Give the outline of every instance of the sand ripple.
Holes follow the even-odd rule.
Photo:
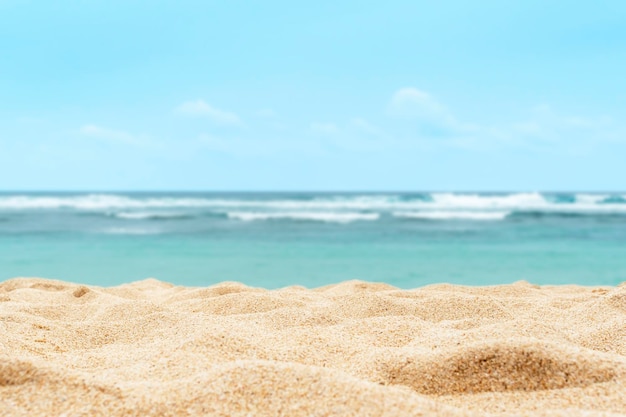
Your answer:
[[[361,416],[474,415],[626,415],[626,286],[594,288],[574,286],[539,287],[523,282],[503,286],[476,288],[440,284],[408,291],[381,284],[351,281],[311,290],[296,286],[271,291],[228,282],[206,288],[181,287],[151,279],[112,288],[103,288],[42,279],[17,278],[0,283],[0,415],[151,415],[290,416],[357,415]]]

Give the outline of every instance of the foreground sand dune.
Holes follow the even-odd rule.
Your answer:
[[[0,283],[0,415],[128,415],[321,416],[352,415],[367,416],[560,415],[565,416],[626,415],[626,286],[594,288],[574,286],[539,287],[523,282],[503,286],[475,288],[447,285],[435,285],[408,291],[385,285],[351,281],[312,290],[296,287],[269,291],[228,282],[207,288],[178,287],[151,279],[113,288],[103,288],[42,279],[18,278]]]

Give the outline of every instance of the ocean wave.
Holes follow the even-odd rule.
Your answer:
[[[501,220],[507,217],[512,212],[508,211],[477,212],[459,211],[424,211],[420,212],[396,212],[392,213],[394,217],[412,219],[435,220]]]
[[[626,195],[610,195],[602,200],[600,203],[603,204],[626,204]]]
[[[122,219],[135,220],[159,220],[190,219],[195,217],[189,213],[173,212],[116,212],[114,213],[108,213],[110,216]]]
[[[427,193],[414,193],[412,194],[404,194],[399,196],[398,199],[400,201],[404,201],[408,202],[415,201],[428,202],[432,202],[433,200],[431,195]]]
[[[528,218],[538,218],[536,219],[544,218],[548,219],[557,218],[600,218],[604,219],[613,218],[623,220],[626,216],[626,211],[573,211],[563,210],[561,211],[553,210],[551,211],[514,211],[507,217],[511,219]]]
[[[158,197],[142,198],[111,194],[87,194],[89,195],[67,196],[33,196],[21,195],[0,197],[0,209],[66,209],[89,210],[130,209],[155,208],[196,207],[201,207],[212,201],[208,199],[196,198]]]
[[[334,223],[348,223],[356,221],[373,221],[378,219],[380,215],[376,213],[361,213],[339,212],[253,212],[228,212],[227,217],[233,219],[244,221],[275,220],[287,220],[314,221]]]
[[[551,203],[562,204],[572,204],[577,202],[577,198],[576,194],[566,194],[561,193],[557,194],[553,194],[545,195],[544,197],[547,201]]]
[[[201,208],[223,211],[261,211],[273,210],[289,212],[346,211],[410,212],[415,211],[492,211],[528,210],[543,211],[565,210],[582,211],[626,211],[626,196],[615,194],[552,194],[530,193],[493,194],[440,193],[424,194],[318,195],[312,198],[305,198],[301,195],[276,195],[272,196],[256,195],[232,197],[221,195],[209,196],[205,195],[191,196],[134,196],[110,194],[95,194],[58,196],[17,195],[0,196],[0,210],[67,209],[82,211],[107,211],[118,210],[124,212],[147,210]]]
[[[163,232],[157,229],[139,228],[129,228],[118,227],[114,228],[109,228],[102,230],[98,231],[98,233],[116,235],[153,235],[160,234]]]
[[[540,211],[553,212],[557,211],[578,212],[619,212],[626,211],[626,206],[621,203],[623,195],[595,194],[554,194],[524,193],[501,195],[437,193],[433,195],[433,204],[430,208],[458,210],[504,210],[527,211]]]
[[[575,203],[589,205],[595,205],[600,203],[604,203],[610,196],[605,194],[575,194]]]
[[[540,193],[522,193],[502,195],[467,194],[445,193],[436,193],[432,195],[434,204],[439,207],[456,208],[491,209],[511,209],[527,207],[545,207],[551,203]]]

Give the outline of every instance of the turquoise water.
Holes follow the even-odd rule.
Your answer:
[[[37,276],[107,286],[152,277],[177,284],[203,286],[228,280],[269,288],[296,285],[314,287],[349,279],[383,281],[405,289],[441,282],[475,285],[510,283],[521,279],[540,284],[615,285],[626,280],[626,203],[621,193],[597,194],[465,194],[455,193],[320,194],[306,193],[263,194],[220,194],[206,193],[184,194],[36,194],[0,194],[0,280],[18,276]]]

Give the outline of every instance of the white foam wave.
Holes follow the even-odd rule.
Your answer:
[[[610,197],[608,194],[576,194],[575,199],[576,197],[576,203],[584,204],[588,205],[591,204],[595,205],[596,204],[601,203],[605,200]]]
[[[114,217],[122,219],[137,220],[160,219],[178,219],[188,217],[188,215],[184,213],[178,212],[119,212],[110,214]]]
[[[413,218],[417,219],[440,220],[501,220],[511,213],[510,211],[475,212],[463,211],[425,211],[421,212],[394,212],[393,216],[401,218]]]
[[[0,209],[60,209],[65,208],[81,210],[126,209],[159,208],[192,207],[204,206],[212,200],[197,198],[177,198],[173,197],[153,198],[140,198],[106,194],[89,194],[91,195],[69,196],[14,196],[0,197]]]
[[[551,204],[539,193],[523,193],[504,195],[457,194],[451,193],[437,193],[432,195],[434,205],[441,208],[445,207],[459,209],[463,208],[482,209],[507,209],[526,208],[531,207],[535,208],[547,206]]]
[[[26,195],[0,196],[0,210],[49,209],[69,209],[91,211],[107,211],[118,210],[123,211],[163,209],[205,208],[223,211],[253,211],[258,212],[273,210],[289,212],[344,211],[461,211],[517,211],[614,212],[626,212],[626,203],[603,202],[609,195],[593,194],[578,194],[573,203],[556,203],[538,193],[521,193],[496,195],[445,193],[433,193],[430,200],[418,199],[403,199],[397,195],[367,195],[321,196],[308,200],[292,199],[287,195],[274,198],[262,196],[246,198],[229,198],[224,196],[156,197],[131,196],[108,194],[98,194],[67,196],[40,196]]]
[[[162,231],[155,229],[131,228],[124,228],[118,227],[120,228],[107,228],[99,232],[104,234],[123,235],[151,235],[160,234]]]
[[[348,223],[356,221],[373,221],[379,219],[379,214],[375,213],[332,212],[247,212],[227,212],[228,218],[244,221],[273,220],[287,219],[290,220],[315,221],[337,223]]]

